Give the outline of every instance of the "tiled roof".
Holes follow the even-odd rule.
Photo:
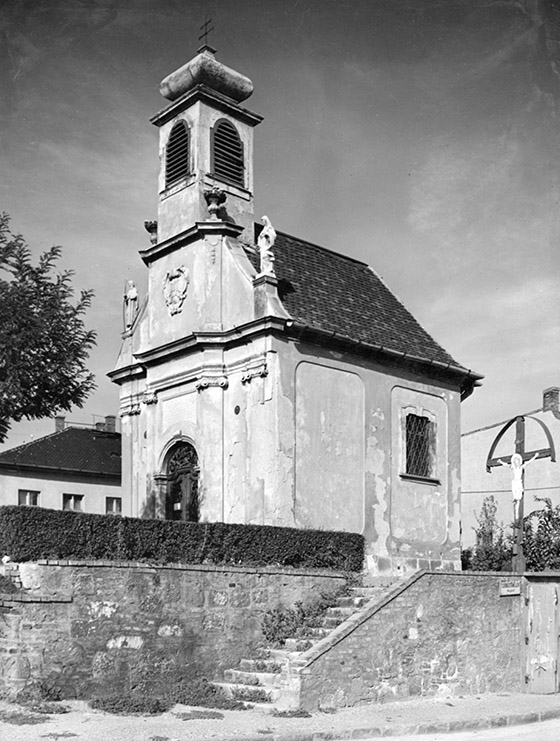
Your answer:
[[[121,437],[120,433],[69,427],[64,430],[0,453],[0,468],[13,467],[21,467],[29,470],[33,468],[117,476],[121,476]]]
[[[279,232],[274,246],[275,270],[279,282],[278,291],[284,307],[297,322],[314,329],[337,333],[345,337],[426,360],[461,367],[422,327],[379,277],[367,264]]]

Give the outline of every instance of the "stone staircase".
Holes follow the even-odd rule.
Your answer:
[[[255,658],[241,660],[237,669],[224,670],[224,682],[213,682],[216,686],[220,687],[230,696],[242,701],[251,706],[282,710],[297,709],[299,698],[294,695],[291,677],[300,667],[305,665],[305,652],[326,640],[332,631],[368,605],[381,599],[394,587],[398,579],[386,577],[378,577],[369,579],[367,585],[351,588],[347,594],[338,598],[337,603],[327,609],[316,627],[306,628],[302,637],[288,638],[282,648],[260,648]]]

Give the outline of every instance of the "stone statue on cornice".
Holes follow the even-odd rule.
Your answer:
[[[273,248],[276,238],[276,232],[269,219],[266,215],[261,218],[264,226],[258,238],[258,245],[260,257],[260,273],[273,276],[275,275],[274,268],[274,259]]]

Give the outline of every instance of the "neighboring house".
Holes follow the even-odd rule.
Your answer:
[[[121,436],[115,429],[115,417],[107,417],[105,422],[94,428],[65,426],[63,418],[57,418],[57,429],[55,433],[0,453],[0,505],[18,505],[38,506],[55,509],[66,509],[103,514],[130,514],[130,506],[121,496]]]
[[[495,424],[463,434],[461,439],[462,455],[461,477],[462,485],[462,541],[464,547],[472,546],[476,541],[475,529],[484,498],[493,495],[498,506],[497,513],[498,520],[508,529],[513,522],[513,502],[511,484],[512,477],[510,468],[504,466],[492,467],[490,474],[486,469],[486,462],[493,442],[508,420],[503,420]],[[548,442],[542,427],[534,420],[539,420],[546,425],[551,434],[557,456],[560,455],[560,388],[554,387],[544,390],[542,408],[529,411],[519,410],[518,416],[525,416],[526,443],[525,447],[528,452],[548,448]],[[524,494],[524,511],[526,515],[544,505],[534,498],[549,498],[554,506],[560,504],[560,463],[552,462],[550,458],[541,458],[527,464],[525,471]],[[493,457],[510,456],[515,450],[515,425],[513,425],[499,442]]]
[[[252,93],[252,81],[218,62],[211,47],[203,46],[193,60],[164,80],[159,90],[173,102],[151,119],[160,130],[159,220],[145,223],[152,244],[140,253],[148,269],[148,296],[139,308],[137,289],[130,283],[125,298],[125,330],[117,367],[108,375],[120,386],[123,447],[123,497],[132,499],[132,515],[353,531],[365,534],[369,571],[403,573],[424,566],[460,567],[460,401],[471,393],[479,377],[455,361],[419,324],[369,265],[284,233],[275,233],[266,216],[264,228],[253,221],[253,128],[263,119],[239,105]]]

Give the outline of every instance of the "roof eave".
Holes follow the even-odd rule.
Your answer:
[[[55,474],[62,475],[66,477],[76,477],[101,479],[121,485],[121,474],[117,473],[109,473],[88,469],[66,468],[51,466],[14,462],[0,461],[0,473],[13,474],[35,474],[39,476],[47,474]]]
[[[471,395],[474,389],[484,377],[476,372],[454,364],[426,358],[405,352],[355,339],[337,332],[325,330],[298,322],[287,322],[286,328],[289,332],[294,334],[301,339],[321,338],[322,342],[330,343],[338,345],[343,344],[352,346],[362,352],[385,356],[398,363],[413,363],[426,368],[429,376],[429,369],[436,370],[439,374],[444,373],[457,377],[461,387],[461,401]]]

